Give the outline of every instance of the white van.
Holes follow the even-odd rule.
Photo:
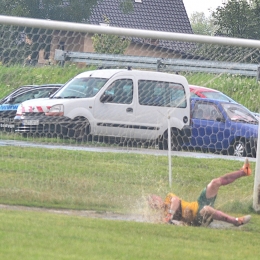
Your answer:
[[[183,138],[187,138],[191,136],[190,127],[190,92],[188,83],[185,77],[178,75],[159,72],[131,70],[131,69],[107,69],[103,70],[95,70],[82,73],[72,79],[52,97],[45,99],[36,99],[23,102],[18,108],[15,119],[17,132],[46,133],[54,133],[73,138],[84,138],[95,135],[118,137],[129,139],[152,141],[157,139],[160,149],[168,149],[168,143],[167,139],[168,133],[168,125],[171,129],[172,139],[172,149],[176,148],[182,144]]]

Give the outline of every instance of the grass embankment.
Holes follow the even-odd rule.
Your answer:
[[[34,67],[8,67],[0,66],[0,98],[6,95],[16,88],[22,85],[31,84],[61,83],[65,83],[71,78],[83,71],[94,69],[96,67],[78,68],[74,65],[63,67],[56,66]],[[259,112],[260,94],[259,82],[257,82],[255,77],[251,77],[237,76],[224,74],[220,75],[216,74],[194,73],[182,73],[188,80],[189,84],[199,85],[219,90],[245,106],[252,111]]]

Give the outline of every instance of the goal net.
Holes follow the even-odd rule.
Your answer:
[[[201,190],[211,179],[242,167],[244,157],[249,157],[253,168],[257,165],[257,146],[259,110],[259,41],[190,35],[115,28],[111,26],[97,26],[1,16],[0,21],[0,80],[0,131],[1,203],[6,204],[119,212],[144,213],[148,194],[157,194],[163,196],[172,191],[186,200],[195,200]],[[217,207],[233,212],[244,213],[252,205],[254,192],[254,208],[258,208],[258,185],[256,176],[255,188],[253,178],[240,180],[229,189],[222,189]],[[123,76],[108,75],[111,69],[124,70]],[[136,70],[144,72],[141,77],[128,72]],[[154,77],[157,72],[162,73],[160,79]],[[152,76],[145,76],[146,71],[153,72]],[[77,75],[84,72],[84,76],[73,79]],[[190,129],[190,135],[185,132],[184,128]]]

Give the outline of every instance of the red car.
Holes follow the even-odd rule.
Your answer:
[[[188,86],[190,87],[191,97],[209,98],[211,99],[227,101],[230,102],[238,104],[237,103],[237,102],[232,99],[231,98],[227,96],[223,93],[214,89],[199,86],[193,85]]]

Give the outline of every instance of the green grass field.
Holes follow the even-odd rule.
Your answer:
[[[247,214],[252,214],[252,221],[247,225],[237,228],[233,227],[216,229],[200,227],[182,227],[152,223],[142,223],[131,221],[108,220],[56,214],[45,212],[21,211],[2,209],[1,214],[0,234],[1,238],[0,249],[0,259],[7,259],[160,259],[258,259],[258,253],[260,217],[252,209],[252,199],[254,172],[253,176],[242,178],[227,187],[222,187],[217,198],[216,207],[236,216]],[[200,191],[212,178],[240,168],[242,163],[236,160],[187,158],[172,156],[173,178],[173,186],[169,189],[167,156],[146,155],[121,153],[99,153],[80,151],[71,151],[39,148],[9,147],[0,147],[0,203],[5,204],[34,206],[61,209],[95,210],[99,212],[111,211],[123,214],[143,213],[140,209],[140,202],[146,194],[155,193],[163,195],[172,190],[187,200],[195,200]],[[253,169],[256,163],[251,162]]]
[[[55,209],[92,210],[102,213],[107,211],[125,215],[138,214],[154,214],[146,208],[146,195],[153,193],[164,196],[171,190],[187,201],[195,200],[203,187],[213,178],[238,169],[242,166],[241,161],[236,160],[172,157],[172,187],[169,187],[168,177],[168,156],[127,153],[107,153],[38,148],[0,146],[0,204],[47,208]],[[63,215],[42,211],[1,209],[0,236],[0,259],[34,259],[136,259],[255,259],[259,259],[260,217],[252,208],[252,201],[254,178],[254,171],[251,177],[241,178],[227,187],[221,187],[215,207],[235,216],[252,214],[251,223],[241,227],[222,227],[218,229],[201,227],[182,227],[152,223],[87,218],[82,216]],[[19,86],[27,84],[64,83],[72,77],[84,70],[72,65],[64,68],[48,66],[40,68],[26,67],[0,67],[0,98]],[[189,83],[218,89],[249,108],[250,110],[259,112],[259,83],[253,78],[225,75],[186,74]],[[37,142],[67,144],[63,139],[37,139]],[[4,135],[0,134],[0,139],[25,140],[17,135]],[[255,169],[255,163],[251,162],[252,168]],[[36,141],[36,139],[27,138],[27,140]]]
[[[75,259],[80,260],[91,259],[130,259],[134,260],[139,259],[179,259],[183,260],[188,259],[207,259],[236,260],[240,259],[259,260],[259,248],[260,238],[259,233],[260,219],[258,215],[253,215],[252,222],[243,227],[234,229],[220,229],[185,227],[181,227],[169,225],[120,221],[116,221],[78,217],[55,215],[46,213],[28,212],[21,212],[5,210],[1,210],[0,213],[1,220],[0,225],[0,259],[6,259],[19,260],[23,259],[30,260],[41,259],[48,260]]]
[[[55,149],[18,147],[1,147],[0,162],[0,176],[1,182],[0,203],[23,205],[65,208],[105,210],[110,210],[116,212],[122,212],[133,211],[141,198],[153,193],[163,196],[172,190],[187,200],[192,200],[196,199],[201,190],[211,179],[240,168],[242,162],[222,159],[203,159],[179,157],[172,157],[172,188],[169,187],[168,162],[167,156],[127,153],[110,153],[78,151]],[[248,178],[241,178],[227,189],[223,188],[222,195],[218,199],[218,206],[238,213],[247,212],[252,201],[253,177]]]

